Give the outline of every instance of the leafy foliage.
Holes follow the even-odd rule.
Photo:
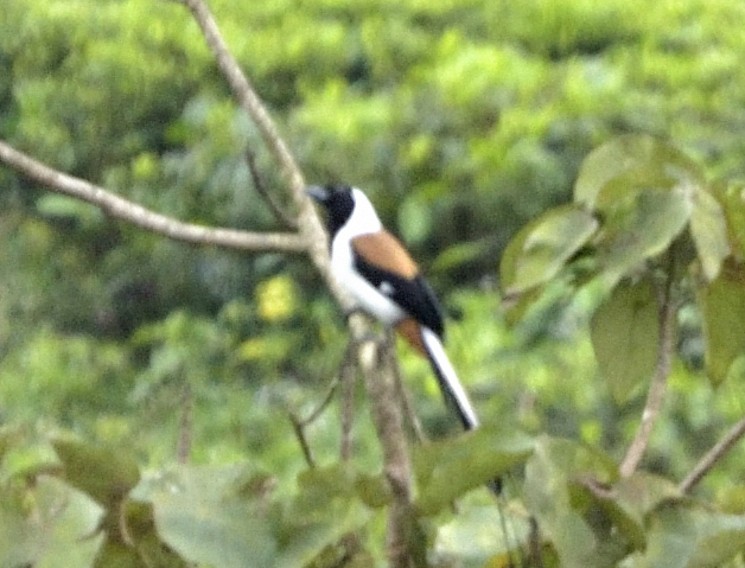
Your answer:
[[[515,278],[516,267],[529,262],[534,274],[571,273],[573,285],[591,290],[599,298],[591,320],[591,338],[600,371],[618,401],[627,401],[639,386],[659,374],[663,359],[669,357],[662,339],[676,322],[664,315],[681,307],[683,299],[695,302],[704,329],[705,369],[713,384],[722,383],[743,353],[740,306],[745,296],[745,280],[737,276],[745,266],[743,256],[729,254],[737,247],[728,237],[740,230],[728,227],[724,210],[697,168],[675,148],[648,136],[626,136],[612,140],[590,154],[583,164],[574,189],[575,208],[599,222],[590,232],[581,222],[570,251],[584,250],[576,258],[566,252],[567,229],[554,220],[572,210],[564,206],[542,214],[511,241],[501,269],[513,293],[525,293],[520,310],[535,302],[550,278]],[[710,517],[682,499],[672,484],[655,479],[635,479],[635,488],[653,507],[639,511],[639,503],[631,504],[623,488],[630,478],[618,482],[613,460],[594,457],[573,443],[545,440],[526,467],[526,503],[538,519],[560,565],[615,565],[632,552],[639,565],[716,566],[743,551],[741,545],[719,546],[711,542],[726,541],[743,519],[713,512]],[[537,256],[533,241],[552,243]],[[699,293],[693,298],[682,296],[683,291],[695,287]],[[677,552],[671,556],[658,552],[672,548]],[[686,547],[676,543],[686,533]]]
[[[743,412],[745,204],[743,191],[742,4],[734,0],[694,0],[679,4],[632,1],[440,2],[378,0],[238,3],[210,2],[229,44],[276,115],[310,179],[341,179],[367,188],[388,223],[410,244],[453,315],[448,331],[449,351],[485,419],[483,432],[455,437],[426,365],[401,348],[401,365],[417,409],[429,433],[450,437],[416,450],[416,508],[409,521],[419,556],[438,565],[504,566],[521,552],[541,553],[541,565],[711,566],[742,562],[742,454],[735,452],[705,479],[696,500],[681,495],[675,483]],[[302,260],[191,249],[113,222],[90,206],[44,192],[2,168],[0,182],[0,566],[244,565],[248,554],[255,565],[368,566],[384,563],[385,513],[390,501],[373,434],[357,395],[352,461],[337,462],[338,422],[333,406],[310,426],[306,436],[318,467],[308,468],[286,415],[310,415],[341,359],[345,340],[337,314]],[[172,216],[201,223],[263,230],[278,224],[253,192],[243,152],[252,149],[270,191],[281,187],[252,127],[236,109],[188,13],[176,3],[141,0],[5,0],[0,26],[0,136],[43,160]],[[640,417],[640,395],[656,364],[666,289],[676,297],[679,357],[671,367],[668,404],[651,440],[644,471],[620,479],[616,465]],[[480,485],[505,473],[507,539],[500,538],[500,516]],[[494,279],[495,258],[501,258],[499,281],[511,308],[503,318]]]

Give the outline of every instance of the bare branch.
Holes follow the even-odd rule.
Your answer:
[[[307,464],[311,468],[316,468],[316,463],[304,432],[304,423],[296,416],[290,412],[289,417],[293,430],[300,445]]]
[[[344,461],[349,460],[352,454],[352,431],[354,423],[354,392],[355,380],[357,375],[356,358],[356,346],[354,341],[350,341],[345,352],[339,374],[339,379],[341,387],[341,431],[340,458]]]
[[[193,420],[194,402],[191,384],[188,380],[184,380],[183,383],[181,402],[181,414],[179,420],[177,448],[177,463],[182,464],[188,463],[191,454],[193,434]]]
[[[244,110],[252,119],[261,133],[262,137],[293,188],[297,187],[302,191],[305,185],[302,174],[288,148],[280,136],[276,127],[265,107],[235,58],[230,51],[209,8],[203,0],[179,0],[187,6],[201,29],[208,46],[212,52],[219,68],[231,89],[236,100]]]
[[[370,396],[373,421],[383,450],[384,472],[392,492],[393,498],[389,514],[387,549],[390,566],[403,568],[411,565],[412,546],[409,542],[412,500],[412,470],[403,421],[403,414],[395,380],[394,364],[395,354],[390,329],[384,343],[367,341],[361,344],[359,358],[367,390]],[[360,317],[353,314],[349,322]]]
[[[150,231],[178,240],[193,243],[219,246],[229,248],[254,251],[304,252],[308,248],[300,235],[288,233],[258,233],[219,228],[214,228],[186,223],[150,210],[140,205],[123,198],[99,186],[56,170],[15,149],[4,141],[0,139],[0,161],[33,180],[56,192],[76,198],[96,206],[114,218],[123,220]]]
[[[745,434],[745,418],[741,418],[720,441],[705,454],[688,475],[679,485],[679,490],[685,494],[690,492],[708,473],[735,445]]]
[[[286,212],[268,190],[258,169],[254,153],[249,149],[244,152],[245,160],[250,173],[254,188],[270,209],[276,219],[286,227],[297,231],[297,221],[290,215]]]
[[[317,214],[305,192],[305,180],[293,156],[281,137],[271,117],[238,63],[229,50],[207,5],[203,0],[178,0],[187,6],[201,29],[206,41],[216,60],[217,64],[241,107],[251,118],[256,125],[264,141],[289,183],[292,198],[298,210],[297,221],[298,227],[311,259],[342,308],[346,311],[352,309],[352,302],[331,276],[329,268],[328,238]]]
[[[675,320],[677,309],[677,304],[673,297],[674,267],[674,259],[671,255],[667,278],[663,289],[660,294],[660,324],[659,347],[657,360],[638,430],[623,459],[619,468],[620,477],[629,477],[635,472],[648,446],[652,430],[662,408],[664,400],[674,350],[675,328]]]

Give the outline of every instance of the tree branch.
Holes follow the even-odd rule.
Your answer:
[[[302,174],[291,153],[281,137],[274,123],[262,102],[235,58],[230,51],[209,8],[203,0],[176,0],[188,7],[201,30],[207,44],[214,56],[217,64],[232,91],[235,98],[241,107],[252,119],[259,130],[264,141],[293,188],[298,188],[302,191],[305,185]]]
[[[271,194],[265,184],[259,171],[254,153],[248,148],[244,154],[245,161],[249,171],[253,184],[254,188],[259,195],[265,202],[275,218],[278,221],[287,228],[297,231],[297,223],[294,217],[284,210]]]
[[[76,198],[98,207],[106,213],[115,218],[126,221],[141,228],[178,240],[192,243],[213,245],[236,249],[258,251],[305,252],[308,247],[300,235],[289,233],[259,233],[219,228],[212,228],[200,225],[186,223],[153,211],[117,195],[99,186],[56,170],[17,150],[4,141],[0,139],[0,161],[31,179],[56,192]]]
[[[352,302],[330,275],[328,248],[328,237],[310,200],[305,194],[305,183],[304,178],[293,156],[281,137],[271,117],[235,58],[229,50],[213,16],[204,0],[175,0],[187,6],[202,31],[205,41],[215,57],[218,66],[230,87],[237,102],[257,126],[263,140],[288,181],[292,198],[298,210],[297,219],[298,227],[312,261],[338,302],[345,311],[352,310]],[[352,329],[353,336],[358,337],[365,332],[358,334]]]
[[[412,549],[409,542],[411,511],[411,467],[400,405],[396,396],[396,388],[391,364],[392,352],[389,346],[382,354],[370,341],[362,341],[368,334],[369,327],[364,317],[354,315],[347,319],[352,338],[359,346],[357,357],[370,398],[374,423],[383,451],[384,470],[393,494],[388,530],[388,553],[391,566],[402,567],[410,565]],[[310,200],[305,194],[305,181],[289,150],[282,140],[271,118],[224,42],[213,17],[203,0],[179,0],[189,8],[201,28],[221,70],[239,103],[255,123],[270,151],[288,179],[293,200],[298,208],[298,228],[308,247],[308,253],[337,301],[346,312],[352,311],[353,303],[331,275],[329,263],[328,237]],[[365,353],[371,345],[374,353]]]
[[[684,494],[689,493],[705,476],[716,464],[720,460],[726,455],[745,434],[745,418],[742,419],[736,423],[722,439],[706,453],[686,477],[679,485],[679,490]]]
[[[675,324],[677,305],[673,298],[674,266],[674,259],[671,258],[666,281],[660,295],[660,318],[659,349],[654,373],[651,382],[638,430],[621,463],[619,470],[621,477],[629,477],[635,472],[648,446],[652,430],[663,405],[674,350]]]
[[[407,568],[412,564],[412,555],[413,549],[410,543],[412,511],[412,469],[403,422],[403,414],[395,377],[395,354],[390,331],[383,342],[364,341],[359,344],[359,358],[366,387],[370,396],[373,422],[383,450],[384,472],[392,491],[393,499],[389,513],[387,548],[390,567]],[[353,315],[350,319],[358,318],[360,315]]]

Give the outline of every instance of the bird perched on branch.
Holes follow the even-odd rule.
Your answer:
[[[421,354],[429,360],[446,402],[455,410],[465,429],[470,430],[479,427],[479,420],[467,395],[443,347],[444,322],[437,298],[402,243],[384,228],[371,202],[360,189],[342,185],[308,186],[307,193],[325,208],[328,214],[328,228],[331,240],[331,269],[334,276],[363,310],[387,326],[394,328]],[[498,481],[491,484],[493,490],[499,491]]]

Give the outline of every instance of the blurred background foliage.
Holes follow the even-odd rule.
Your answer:
[[[308,177],[313,183],[340,180],[366,188],[387,223],[412,247],[450,314],[448,349],[486,422],[578,438],[620,457],[640,416],[642,393],[619,405],[599,378],[588,336],[588,306],[557,286],[536,313],[516,328],[508,328],[501,314],[496,267],[508,239],[537,214],[568,200],[581,162],[591,149],[618,133],[642,132],[670,139],[705,170],[708,180],[745,178],[745,35],[745,5],[739,0],[697,0],[651,3],[641,0],[426,1],[422,0],[274,0],[266,2],[210,2],[229,44],[269,106]],[[342,318],[305,259],[274,254],[249,255],[177,244],[110,220],[90,206],[49,193],[3,167],[0,178],[0,428],[16,442],[4,454],[2,478],[55,460],[47,435],[70,431],[88,439],[129,447],[142,465],[157,467],[175,461],[185,396],[193,402],[191,460],[202,465],[246,460],[279,479],[277,491],[288,492],[305,464],[287,413],[307,414],[319,401],[341,360],[346,339]],[[253,150],[267,186],[280,192],[281,183],[250,122],[238,111],[188,11],[176,3],[156,0],[4,0],[0,21],[0,137],[67,173],[91,180],[155,210],[187,221],[255,230],[276,229],[279,225],[253,188],[243,153]],[[674,365],[667,408],[654,436],[647,466],[654,471],[679,479],[732,421],[744,413],[742,382],[727,381],[715,391],[703,377],[699,315],[690,309],[681,313],[680,357]],[[452,430],[426,366],[401,348],[402,365],[417,408],[433,436]],[[308,438],[321,463],[337,459],[338,415],[334,409],[314,424]],[[705,491],[729,500],[728,484],[745,484],[744,454],[739,449],[705,481]],[[377,454],[362,403],[354,450],[361,463],[374,463]]]

